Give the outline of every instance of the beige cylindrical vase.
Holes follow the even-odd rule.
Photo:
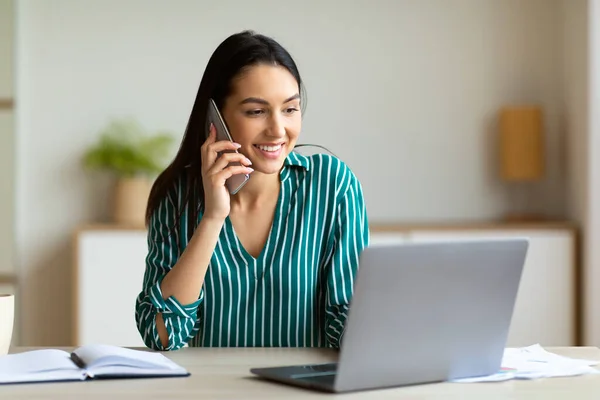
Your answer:
[[[148,178],[120,178],[116,183],[114,195],[113,212],[114,222],[118,224],[137,226],[143,227],[145,224],[145,214],[152,183]]]

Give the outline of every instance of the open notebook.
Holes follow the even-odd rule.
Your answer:
[[[160,353],[147,351],[130,349],[108,345],[93,344],[79,347],[71,353],[55,349],[44,349],[0,356],[0,384],[39,382],[75,381],[91,379],[146,378],[153,377],[190,376],[189,372]]]

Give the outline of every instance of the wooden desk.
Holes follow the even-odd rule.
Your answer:
[[[249,368],[256,366],[274,366],[288,364],[335,361],[336,355],[326,350],[277,348],[266,349],[260,348],[186,348],[179,351],[163,353],[190,371],[193,376],[182,378],[116,380],[0,386],[0,398],[39,399],[108,399],[112,400],[125,399],[196,399],[302,399],[319,398],[326,399],[342,397],[346,399],[396,399],[400,398],[421,399],[528,399],[532,398],[555,399],[597,399],[600,395],[600,375],[545,379],[529,381],[510,381],[494,383],[443,383],[333,395],[258,380],[249,374]],[[567,356],[590,359],[600,359],[600,349],[593,347],[547,348],[550,351]],[[16,348],[13,353],[34,348]]]

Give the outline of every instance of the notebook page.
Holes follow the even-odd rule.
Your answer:
[[[96,344],[82,346],[73,352],[85,363],[88,370],[101,367],[112,366],[124,366],[147,369],[160,370],[181,370],[182,368],[163,355],[155,352],[139,350],[134,350],[117,346]]]
[[[20,374],[4,375],[0,374],[0,385],[5,384],[18,383],[41,382],[75,381],[85,380],[87,378],[87,374],[83,371],[79,369],[74,370],[58,370],[32,373]]]
[[[50,349],[44,349],[6,355],[0,357],[0,382],[5,383],[32,380],[36,381],[41,380],[52,380],[54,373],[61,378],[69,377],[72,379],[79,379],[84,373],[70,360],[69,353],[60,350]]]

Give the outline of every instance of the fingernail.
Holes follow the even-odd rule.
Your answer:
[[[245,158],[246,162],[251,165],[253,163],[247,158]]]
[[[214,125],[211,121],[209,129],[212,130],[214,127]]]
[[[248,169],[251,173],[252,172],[255,170],[249,167],[247,167],[247,171]]]
[[[240,144],[236,143],[234,143],[234,145],[236,148],[240,148],[242,146]]]

